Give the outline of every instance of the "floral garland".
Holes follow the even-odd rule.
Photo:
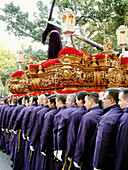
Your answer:
[[[61,52],[58,53],[58,57],[62,55],[64,55],[68,54],[69,55],[74,54],[78,56],[82,57],[83,54],[79,52],[76,48],[72,47],[67,47],[65,48],[59,51]]]
[[[42,68],[44,68],[48,67],[57,63],[61,63],[58,58],[54,58],[56,59],[50,59],[46,61],[41,63]]]
[[[22,71],[18,71],[14,73],[14,75],[13,73],[11,77],[16,77],[21,76],[25,73]]]
[[[128,62],[128,57],[121,57],[120,64],[122,65],[123,64],[127,64]]]
[[[63,49],[58,53],[58,57],[62,55],[66,55],[66,54],[70,55],[73,54],[78,56],[83,57],[83,53],[80,53],[76,48],[72,47],[67,47]],[[103,54],[99,54],[95,55],[95,56],[97,60],[100,59],[105,58],[105,55]],[[91,54],[90,53],[88,59],[91,60],[92,60],[93,55]]]
[[[29,65],[29,68],[33,68],[38,69],[39,67],[39,65]]]
[[[106,57],[105,56],[104,54],[98,54],[94,56],[96,57],[97,61],[98,59],[102,59]]]

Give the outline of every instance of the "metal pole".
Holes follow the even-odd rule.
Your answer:
[[[55,0],[53,0],[52,3],[52,4],[50,12],[48,21],[50,21],[52,16],[53,10],[55,4]]]

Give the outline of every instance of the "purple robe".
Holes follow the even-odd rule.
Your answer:
[[[40,140],[40,147],[38,149],[38,153],[43,152],[47,153],[46,154],[46,156],[42,156],[42,157],[38,155],[37,159],[36,160],[36,168],[34,169],[43,170],[52,170],[53,168],[53,125],[54,117],[57,113],[58,111],[56,107],[53,107],[49,109],[51,110],[47,112],[44,117],[44,121],[43,126],[41,131]]]
[[[84,170],[93,170],[92,164],[93,160],[93,156],[95,144],[95,141],[97,129],[96,127],[99,119],[103,114],[103,110],[99,107],[101,106],[93,106],[95,107],[90,108],[85,115],[83,115],[80,123],[78,132],[76,145],[75,150],[74,157],[73,161],[77,163],[80,167],[81,163],[82,163],[81,169]]]
[[[31,104],[33,105],[29,106],[23,117],[22,126],[22,134],[27,135],[27,130],[28,126],[31,113],[36,106],[36,104]],[[24,157],[24,164],[26,167],[27,157],[28,159],[29,145],[29,141],[27,140],[25,140],[25,144]]]
[[[65,150],[67,145],[67,138],[68,126],[70,121],[71,115],[71,113],[77,110],[78,110],[78,106],[76,105],[72,105],[70,106],[64,110],[62,114],[61,115],[61,116],[58,127],[57,140],[58,150]]]
[[[28,108],[28,106],[27,108],[24,104],[24,107],[20,112],[17,117],[15,122],[14,123],[13,130],[15,131],[21,129],[22,129],[22,125],[23,117]]]
[[[7,104],[3,104],[3,105],[1,109],[0,118],[0,130],[2,128],[2,124],[5,110],[7,109],[5,108],[9,108],[9,105]],[[5,149],[4,150],[6,149],[5,140],[5,130],[3,131],[1,131],[0,142],[1,147],[0,145],[1,149]]]
[[[35,168],[35,164],[37,152],[39,145],[39,140],[42,124],[43,126],[43,121],[45,113],[50,110],[49,106],[47,105],[45,106],[40,110],[36,109],[37,107],[34,109],[38,110],[37,114],[36,114],[34,126],[32,132],[30,136],[30,146],[31,144],[34,148],[34,152],[30,152],[32,151],[29,149],[27,161],[25,168],[27,170],[34,170]],[[30,157],[31,154],[31,159]]]
[[[25,106],[26,105],[19,105],[15,107],[11,115],[8,127],[8,131],[9,130],[13,129],[14,124],[18,115],[19,115],[21,111]],[[14,161],[15,153],[15,149],[17,148],[15,148],[17,145],[17,135],[16,135],[13,133],[12,132],[13,136],[11,134],[10,138],[11,136],[10,141],[10,158],[13,162]]]
[[[115,168],[115,162],[116,144],[117,126],[119,120],[123,113],[119,106],[119,105],[116,104],[104,109],[105,114],[104,114],[101,118],[98,124],[98,127],[96,140],[94,156],[93,165],[95,168],[105,170],[114,170]]]
[[[3,121],[3,128],[6,128],[7,130],[9,122],[11,115],[13,111],[17,105],[12,105],[8,110],[6,116],[5,121]],[[10,151],[9,147],[10,141],[10,137],[11,133],[10,132],[6,132],[5,135],[6,151],[9,155],[9,149]]]
[[[42,108],[43,110],[43,104],[40,105],[34,108],[32,112],[31,113],[30,119],[29,122],[27,129],[27,136],[30,137],[32,133],[32,131],[36,121],[37,112],[41,110]]]
[[[44,116],[49,110],[50,112],[50,109],[48,105],[45,105],[47,106],[43,106],[45,107],[39,111],[36,116],[36,120],[35,125],[33,130],[32,135],[30,139],[30,146],[31,144],[34,148],[36,144],[40,137],[41,130],[43,125],[44,120]]]
[[[53,136],[53,147],[54,151],[57,151],[58,150],[57,143],[57,137],[58,127],[60,119],[62,113],[67,107],[66,106],[62,106],[59,110],[59,112],[55,115],[54,120]],[[54,157],[54,169],[57,170],[61,169],[62,165],[62,162],[58,160],[58,159]]]
[[[87,111],[85,107],[86,106],[81,106],[78,110],[73,112],[71,115],[71,119],[68,130],[67,139],[67,157],[73,158],[72,157],[74,154],[76,142],[78,130],[81,119],[82,116],[87,113]]]
[[[12,113],[11,117],[9,122],[8,129],[9,130],[13,129],[13,127],[17,117],[22,109],[26,106],[24,105],[19,105],[17,106],[16,106]]]
[[[63,165],[66,160],[65,158],[65,154],[67,143],[67,137],[69,122],[70,124],[71,115],[73,112],[78,110],[79,109],[77,105],[71,105],[62,112],[59,122],[57,136],[57,146],[58,150],[62,150],[63,151],[62,156],[62,160],[64,161],[59,161],[58,165],[60,169],[60,166],[62,170],[62,166],[64,169]]]
[[[58,58],[58,54],[59,52],[62,48],[62,44],[61,39],[59,33],[59,28],[56,27],[50,24],[48,24],[45,30],[42,35],[42,39],[41,40],[43,44],[45,44],[46,38],[49,33],[50,33],[49,42],[48,55],[48,59],[51,59]]]
[[[124,115],[120,118],[119,123],[118,131],[116,139],[116,157],[115,170],[127,170],[128,168],[128,134],[127,136],[128,132],[128,107],[123,109]]]

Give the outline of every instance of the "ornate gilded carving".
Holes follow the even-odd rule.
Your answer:
[[[61,63],[58,63],[48,67],[42,69],[41,65],[40,64],[39,69],[32,69],[30,68],[23,73],[25,74],[19,77],[12,77],[12,78],[8,86],[10,92],[14,94],[19,94],[36,92],[43,91],[61,89],[99,89],[104,90],[108,87],[117,87],[122,86],[127,87],[128,85],[128,72],[126,68],[123,71],[120,65],[120,61],[116,54],[112,53],[110,47],[108,47],[108,52],[107,50],[106,43],[104,40],[104,49],[103,54],[105,54],[105,58],[101,58],[97,59],[93,55],[92,60],[88,59],[89,55],[87,51],[83,49],[82,48],[83,56],[84,57],[81,57],[73,55],[67,55],[63,56],[61,55],[59,59]],[[111,42],[107,42],[110,43],[111,46]]]

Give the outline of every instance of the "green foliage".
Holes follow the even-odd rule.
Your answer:
[[[10,33],[14,33],[15,36],[22,37],[28,37],[32,38],[33,41],[40,42],[41,40],[41,36],[43,31],[41,31],[45,28],[46,24],[45,22],[44,24],[43,18],[48,18],[48,10],[46,5],[45,7],[41,1],[40,0],[37,4],[38,9],[39,11],[39,15],[35,15],[37,14],[35,12],[33,15],[35,19],[36,20],[32,21],[29,18],[29,13],[27,12],[25,13],[21,11],[19,6],[16,7],[13,3],[14,2],[10,2],[8,5],[7,3],[3,9],[1,9],[4,13],[6,15],[2,15],[0,16],[0,20],[1,20],[7,23],[7,31]]]
[[[2,82],[2,85],[5,87],[10,79],[11,75],[18,70],[18,64],[16,62],[16,57],[14,53],[9,50],[5,49],[4,48],[1,44],[0,47],[0,69],[1,67],[0,72],[0,78]]]
[[[76,12],[77,16],[76,17],[76,26],[78,27],[80,34],[88,38],[101,44],[103,43],[103,39],[107,39],[106,40],[110,39],[112,42],[112,47],[115,51],[116,50],[120,49],[117,46],[116,29],[121,25],[128,25],[128,1],[126,0],[56,0],[56,6],[58,7],[59,11],[56,21],[59,25],[60,23],[60,13],[66,9],[67,8],[69,8]],[[4,13],[5,14],[0,16],[0,20],[1,20],[7,23],[7,31],[10,33],[14,33],[15,36],[24,37],[31,37],[33,41],[38,42],[40,42],[42,33],[46,26],[46,24],[43,20],[44,18],[47,19],[48,17],[49,12],[48,7],[44,5],[42,1],[38,1],[37,5],[38,11],[39,9],[39,14],[33,13],[34,20],[32,22],[29,18],[29,14],[27,11],[26,13],[22,12],[19,6],[15,6],[12,2],[8,4],[7,3],[3,9],[1,9]],[[41,51],[39,50],[36,54],[35,50],[30,52],[30,49],[27,50],[32,54],[34,60],[38,62],[40,60],[40,56],[38,55],[45,56],[46,56],[44,53],[40,55]],[[85,43],[84,42],[84,47],[86,48],[89,53],[98,52],[95,48]],[[74,38],[74,43],[76,47],[76,48],[80,49],[81,43],[80,41]],[[63,47],[65,47],[66,41],[63,41]]]
[[[34,64],[39,64],[41,61],[46,60],[47,60],[47,52],[44,51],[39,49],[40,50],[33,50],[31,46],[30,45],[27,49],[23,48],[24,54],[25,52],[24,59],[24,63],[26,63],[28,59],[28,54],[30,53],[31,58]]]

